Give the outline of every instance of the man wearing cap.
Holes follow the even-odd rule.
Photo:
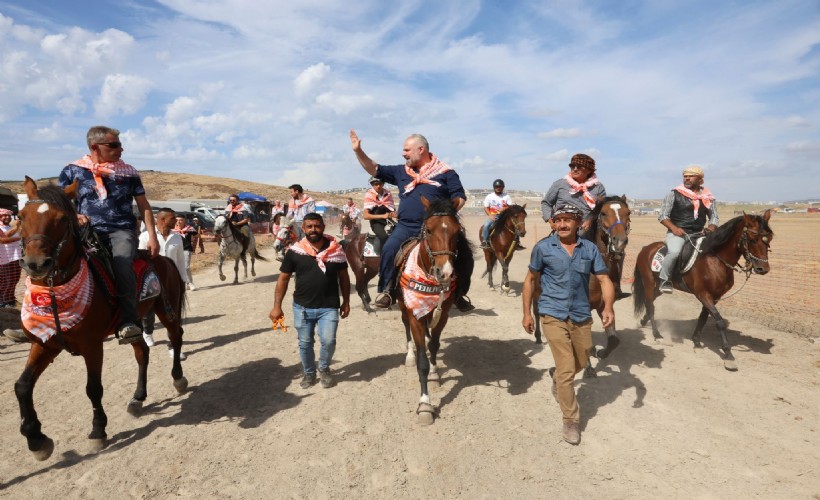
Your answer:
[[[483,204],[485,213],[488,217],[482,228],[482,235],[481,248],[487,249],[490,248],[489,239],[489,235],[490,227],[497,218],[500,213],[512,205],[511,197],[504,191],[505,187],[505,182],[501,179],[496,179],[493,183],[493,192],[486,196]]]
[[[352,148],[359,162],[367,173],[384,181],[398,186],[400,202],[398,210],[398,222],[382,249],[377,297],[374,301],[375,307],[388,308],[392,302],[390,291],[396,271],[394,259],[404,241],[419,235],[424,221],[425,209],[421,200],[422,196],[429,201],[449,198],[456,210],[460,210],[466,201],[466,195],[458,174],[429,151],[429,144],[425,137],[419,134],[412,134],[404,142],[402,154],[405,160],[404,165],[379,165],[366,155],[361,146],[361,141],[355,131],[351,129],[350,136]],[[462,271],[458,275],[455,305],[462,312],[475,309],[465,297],[469,289],[471,276],[474,265],[472,253],[465,235],[460,234],[457,241],[456,269]]]
[[[583,216],[579,234],[584,238],[591,240],[593,235],[587,232],[592,222],[591,214],[596,205],[599,198],[606,197],[606,190],[597,177],[595,160],[586,154],[579,153],[572,156],[569,166],[570,170],[568,174],[554,182],[542,200],[541,205],[542,215],[545,222],[549,222],[553,209],[559,204],[569,204],[579,209]]]
[[[369,221],[370,227],[380,242],[380,249],[383,249],[388,237],[386,230],[387,223],[395,217],[396,213],[395,204],[391,193],[383,187],[383,182],[375,176],[371,176],[369,180],[371,187],[365,194],[363,216],[364,219]]]
[[[683,183],[670,191],[665,198],[660,211],[659,220],[668,230],[666,237],[667,254],[662,263],[660,274],[660,291],[664,293],[672,293],[673,287],[670,277],[685,243],[687,236],[693,234],[701,232],[711,232],[717,229],[719,221],[715,204],[715,199],[710,190],[703,185],[704,173],[703,169],[697,166],[691,166],[683,170]]]
[[[548,371],[552,379],[552,394],[560,406],[563,416],[563,439],[573,445],[580,443],[580,412],[573,385],[575,375],[586,367],[592,346],[589,295],[590,274],[594,274],[600,283],[604,305],[601,319],[605,328],[613,323],[615,291],[600,253],[595,243],[578,237],[577,231],[582,219],[582,212],[571,204],[559,204],[554,208],[549,222],[554,232],[550,236],[538,242],[533,249],[522,291],[523,309],[522,327],[531,335],[536,329],[530,309],[537,279],[540,283],[541,293],[538,299],[539,318],[542,330],[549,344],[556,366]]]

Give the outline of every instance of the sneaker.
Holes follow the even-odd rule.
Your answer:
[[[143,334],[143,338],[145,342],[148,347],[153,347],[155,344],[152,334],[144,333]]]
[[[130,344],[139,341],[142,337],[142,329],[134,323],[125,323],[120,327],[119,332],[119,344]]]
[[[174,355],[174,352],[172,348],[169,348],[168,351],[169,358],[173,359]],[[184,352],[180,352],[180,361],[187,359],[187,357]]]
[[[563,428],[563,440],[570,444],[575,445],[579,444],[580,440],[580,428],[578,422],[564,421]]]
[[[659,287],[660,292],[663,293],[672,293],[673,291],[673,286],[671,282],[667,281],[662,281]]]
[[[481,242],[480,247],[482,249],[491,249],[490,244],[487,242]]]
[[[334,382],[330,369],[329,368],[323,371],[319,369],[319,375],[320,385],[324,388],[329,388],[333,386]]]
[[[517,251],[526,249],[527,248],[519,243],[516,243],[516,245],[515,250]]]
[[[188,284],[188,290],[193,291],[195,291],[197,288],[193,282],[192,282]]]
[[[392,301],[390,294],[386,292],[380,292],[374,300],[373,305],[378,308],[385,309],[390,308]]]
[[[558,398],[557,387],[556,383],[554,379],[555,367],[551,367],[548,372],[552,380],[551,393],[556,402],[558,402]]]
[[[466,296],[459,296],[455,301],[455,305],[457,309],[461,312],[468,312],[473,310],[476,308],[471,303],[470,299]]]
[[[305,374],[302,379],[300,383],[300,387],[303,389],[307,389],[309,388],[316,383],[316,374],[314,373],[312,374]]]

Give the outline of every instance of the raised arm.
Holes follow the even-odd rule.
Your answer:
[[[372,176],[376,174],[377,164],[365,154],[361,146],[361,141],[355,131],[351,128],[350,133],[351,146],[359,162],[367,173]]]

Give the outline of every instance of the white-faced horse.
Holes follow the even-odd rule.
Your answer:
[[[279,228],[276,232],[273,247],[276,254],[276,259],[281,261],[287,248],[297,240],[297,236],[293,227],[294,221],[283,216],[282,216],[279,223]]]
[[[247,264],[247,255],[250,255],[251,261],[251,275],[256,277],[255,268],[255,260],[258,259],[266,262],[265,258],[258,254],[255,244],[255,240],[250,232],[251,236],[247,236],[226,217],[220,214],[215,220],[214,231],[220,238],[220,246],[217,260],[219,276],[221,281],[225,281],[226,277],[222,271],[222,265],[226,258],[231,258],[235,260],[234,270],[235,274],[234,284],[238,283],[238,272],[239,260],[241,259],[244,269],[244,278],[248,279]]]

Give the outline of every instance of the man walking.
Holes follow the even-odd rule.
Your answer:
[[[293,223],[293,228],[297,234],[297,238],[301,240],[304,236],[302,229],[302,222],[307,214],[315,212],[315,202],[313,198],[303,192],[303,187],[299,184],[294,184],[289,186],[291,197],[289,201],[287,216]]]
[[[538,301],[538,308],[542,330],[548,341],[556,366],[550,369],[552,380],[552,393],[559,405],[563,415],[563,439],[573,445],[580,443],[580,412],[573,385],[575,375],[586,367],[592,345],[591,331],[592,319],[590,312],[589,297],[590,273],[594,274],[600,283],[604,302],[602,321],[605,328],[612,324],[614,317],[613,305],[615,296],[614,287],[607,273],[607,269],[595,244],[588,240],[577,237],[577,231],[582,219],[582,212],[574,206],[568,204],[555,206],[550,220],[554,233],[538,242],[533,249],[527,275],[524,282],[522,294],[523,306],[522,326],[530,335],[536,330],[530,308],[537,279],[540,283],[541,291]]]
[[[282,303],[292,275],[296,274],[296,284],[293,299],[293,322],[298,334],[300,356],[303,369],[303,378],[300,385],[304,390],[316,383],[317,371],[314,349],[314,335],[318,333],[320,344],[318,372],[321,385],[325,388],[332,387],[333,381],[330,366],[336,345],[336,333],[340,317],[345,319],[350,311],[349,301],[350,284],[345,253],[334,237],[324,234],[325,226],[322,216],[316,213],[307,213],[301,226],[305,237],[290,246],[282,262],[275,292],[274,304],[268,316],[274,323],[283,318]],[[341,290],[341,305],[339,298]]]

